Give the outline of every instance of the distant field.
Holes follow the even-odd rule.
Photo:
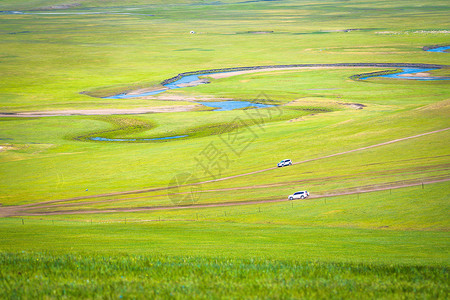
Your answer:
[[[208,78],[209,84],[170,90],[158,95],[125,99],[108,99],[104,97],[127,92],[159,89],[164,80],[189,71],[272,65],[358,63],[438,64],[443,68],[427,72],[425,76],[449,77],[449,53],[426,52],[427,47],[449,45],[449,5],[447,1],[327,1],[190,1],[95,1],[5,1],[0,2],[0,116],[0,160],[0,298],[315,298],[448,299],[449,234],[450,124],[449,80],[428,81],[375,78],[357,81],[353,75],[371,72],[391,72],[399,68],[337,67],[263,71],[221,78]],[[201,101],[220,101],[239,100],[276,105],[270,108],[219,111],[197,104]],[[312,197],[302,201],[287,201],[288,194],[307,189]],[[283,159],[291,158],[295,165],[276,169],[276,163]],[[91,138],[121,139],[125,141],[95,141]],[[169,140],[147,140],[179,136]]]

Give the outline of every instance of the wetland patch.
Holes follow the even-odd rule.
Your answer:
[[[215,111],[228,111],[237,109],[252,108],[263,108],[272,107],[275,105],[264,104],[260,103],[256,103],[248,101],[222,101],[218,102],[197,102],[205,106],[216,108]]]

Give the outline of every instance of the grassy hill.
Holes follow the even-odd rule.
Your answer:
[[[0,189],[0,298],[419,298],[448,299],[449,231],[449,121],[448,80],[427,81],[381,78],[356,80],[352,75],[398,68],[329,67],[244,73],[224,78],[209,78],[210,84],[171,90],[153,96],[125,99],[107,99],[102,97],[138,90],[159,88],[162,81],[184,72],[209,69],[290,64],[393,63],[437,64],[445,67],[427,72],[429,76],[449,77],[449,54],[423,51],[423,46],[448,45],[448,2],[398,1],[194,1],[126,1],[3,1],[0,5],[0,73]],[[217,111],[198,105],[198,101],[219,101],[233,99],[278,105],[270,108]],[[312,197],[302,201],[287,201],[288,194],[307,189]],[[276,169],[277,161],[291,158],[295,165]],[[93,136],[127,141],[92,141]],[[140,113],[136,110],[166,110],[162,113]],[[144,140],[175,136],[185,137],[171,140]]]

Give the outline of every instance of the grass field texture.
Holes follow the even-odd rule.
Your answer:
[[[357,80],[352,75],[398,69],[370,67],[336,67],[262,71],[221,78],[208,78],[209,84],[170,90],[154,96],[125,99],[107,99],[102,97],[144,89],[160,88],[161,82],[183,72],[211,69],[290,64],[380,63],[440,64],[443,68],[427,72],[429,76],[449,77],[449,53],[424,52],[424,47],[449,45],[448,1],[290,1],[189,0],[147,1],[3,1],[0,6],[0,115],[0,158],[0,299],[53,298],[206,298],[407,299],[411,298],[448,299],[449,233],[449,80],[424,81],[380,78]],[[271,108],[218,111],[197,104],[201,101],[224,101],[232,99],[277,105]],[[307,189],[312,197],[302,201],[287,201],[288,194]],[[283,159],[291,158],[295,165],[276,169],[276,163]],[[57,116],[21,117],[16,114],[45,112]],[[166,113],[136,113],[136,109],[165,109]],[[133,140],[120,142],[92,141],[93,137]],[[144,141],[180,135],[180,139]],[[80,115],[84,110],[94,115]],[[74,115],[57,115],[67,111]]]

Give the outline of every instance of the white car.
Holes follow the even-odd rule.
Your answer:
[[[308,197],[309,197],[309,193],[306,191],[299,191],[291,195],[290,194],[288,198],[289,200],[300,199],[304,199]]]
[[[283,160],[279,163],[276,165],[279,167],[289,166],[292,165],[292,161],[289,159],[285,159]]]

